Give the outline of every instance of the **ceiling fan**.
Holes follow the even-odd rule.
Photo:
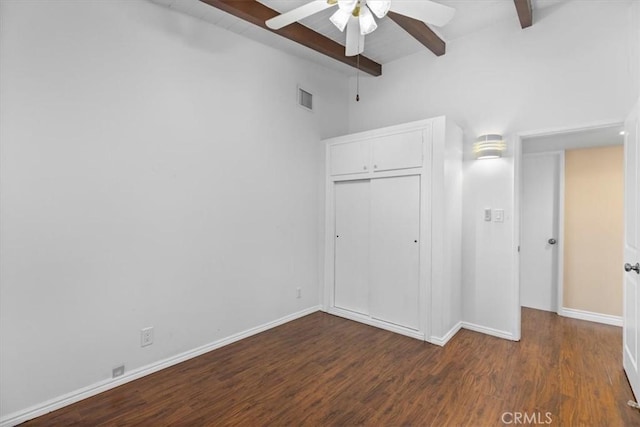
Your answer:
[[[373,14],[380,19],[387,15],[390,11],[436,26],[444,26],[452,19],[455,12],[454,8],[440,4],[430,0],[313,0],[304,5],[265,21],[268,28],[276,30],[319,12],[337,5],[338,9],[330,18],[331,22],[342,32],[346,29],[345,56],[352,56],[358,55],[364,51],[364,36],[374,31],[377,27]]]

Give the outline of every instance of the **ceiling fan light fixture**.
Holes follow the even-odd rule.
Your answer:
[[[363,7],[360,11],[359,18],[360,28],[360,32],[362,35],[366,35],[374,31],[378,27],[373,16],[369,9],[367,7]]]
[[[331,15],[330,20],[341,32],[343,32],[348,22],[351,15],[351,11],[346,11],[345,9],[339,8],[335,13]]]
[[[349,13],[352,13],[358,4],[358,0],[338,0],[338,7],[343,10]]]
[[[367,0],[366,4],[373,14],[379,18],[383,18],[387,14],[390,9],[391,4],[391,0]]]

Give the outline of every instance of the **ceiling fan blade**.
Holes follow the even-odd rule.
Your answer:
[[[392,0],[390,10],[397,13],[419,20],[427,24],[431,24],[440,27],[446,25],[453,17],[456,11],[454,8],[437,3],[430,0]]]
[[[328,8],[335,6],[336,2],[331,4],[326,0],[312,0],[312,1],[304,5],[279,15],[270,19],[265,22],[268,28],[276,30],[284,27]]]
[[[360,32],[360,26],[358,17],[351,16],[347,25],[346,32],[346,37],[345,56],[356,56],[364,51],[364,36]]]

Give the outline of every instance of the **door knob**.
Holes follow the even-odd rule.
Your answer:
[[[548,241],[549,244],[551,245],[555,245],[557,242],[557,240],[553,238],[550,238]]]
[[[638,274],[640,274],[640,263],[636,263],[635,265],[631,265],[630,263],[625,263],[624,268],[626,272],[631,272],[632,270],[636,272]]]

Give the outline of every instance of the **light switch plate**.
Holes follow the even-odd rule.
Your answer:
[[[494,221],[497,222],[504,222],[504,210],[502,209],[496,209],[494,212]]]
[[[491,208],[485,208],[484,211],[484,221],[488,221],[487,222],[491,221],[492,215]]]

